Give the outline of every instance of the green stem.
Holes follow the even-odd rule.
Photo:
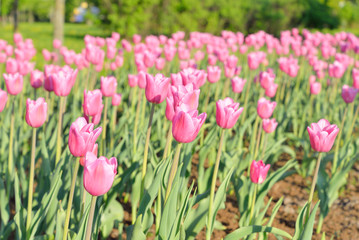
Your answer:
[[[261,155],[260,159],[263,159],[265,153],[267,142],[268,134],[265,134],[264,141],[264,142]]]
[[[257,115],[254,125],[253,131],[250,144],[250,153],[252,157],[255,155],[253,155],[255,148],[255,142],[258,130],[261,126],[260,127],[259,123],[261,120],[261,118]],[[251,164],[250,162],[249,164]]]
[[[8,168],[8,172],[11,180],[13,179],[13,145],[14,127],[15,118],[14,111],[14,104],[12,104],[11,116],[10,131],[9,148]],[[10,100],[12,98],[8,99]],[[9,183],[11,182],[10,180]],[[9,102],[11,101],[7,101]],[[8,191],[10,191],[9,189]]]
[[[92,229],[94,214],[96,204],[97,196],[92,196],[91,203],[91,204],[88,220],[86,232],[86,236],[85,238],[86,240],[90,240],[91,238],[92,233]]]
[[[227,78],[225,82],[224,87],[222,91],[222,98],[223,100],[226,96],[228,92],[228,90],[230,86],[230,78]]]
[[[117,106],[113,106],[113,108],[111,123],[111,139],[110,148],[112,149],[114,147],[115,137],[116,119],[117,117]]]
[[[150,138],[151,133],[152,123],[154,112],[155,105],[156,104],[152,103],[150,116],[148,126],[146,137],[146,139],[144,153],[143,163],[141,181],[141,200],[144,189],[144,179],[146,174],[147,166],[148,150]]]
[[[347,136],[350,137],[353,131],[354,127],[354,125],[356,121],[359,111],[359,106],[357,106],[352,122],[348,132]]]
[[[252,224],[253,217],[255,205],[256,198],[257,192],[258,184],[255,184],[254,193],[252,198],[252,202],[251,207],[250,216],[249,223]]]
[[[247,83],[248,81],[246,88],[245,98],[244,100],[243,111],[241,115],[242,115],[241,120],[241,125],[243,125],[243,124],[246,119],[246,114],[248,106],[249,97],[249,93],[253,79],[252,80],[252,76],[251,72],[252,74],[251,70],[249,73],[249,77]]]
[[[140,115],[140,111],[141,107],[140,107],[142,102],[142,98],[143,92],[142,94],[142,89],[140,89],[139,97],[138,99],[136,112],[135,119],[134,127],[133,144],[133,150],[134,155],[136,153],[137,145],[137,139],[138,123]]]
[[[143,101],[142,102],[141,113],[141,117],[140,119],[141,121],[139,126],[142,127],[144,123],[145,114],[146,110],[146,105],[147,101],[145,100]]]
[[[166,144],[163,156],[163,161],[166,157],[167,158],[171,151],[172,139],[172,122],[171,122],[169,127],[167,135]]]
[[[68,231],[70,219],[72,206],[73,199],[76,182],[79,167],[80,161],[79,163],[79,158],[76,158],[75,162],[75,166],[73,174],[72,179],[70,190],[70,192],[67,209],[66,214],[65,223],[64,225],[63,240],[66,240],[67,238]]]
[[[210,192],[210,196],[208,214],[208,219],[206,235],[206,239],[209,240],[211,239],[212,229],[213,228],[212,223],[215,221],[212,221],[213,215],[213,206],[215,189],[219,166],[223,143],[224,143],[224,139],[225,129],[222,129],[221,131],[221,135],[215,164],[212,180]]]
[[[306,216],[306,221],[308,220],[311,209],[312,202],[314,194],[316,184],[318,176],[319,169],[321,160],[322,154],[320,151],[319,153],[316,166],[311,187],[311,189],[308,201],[308,206]]]
[[[35,161],[36,141],[36,128],[33,128],[32,139],[32,147],[31,154],[30,171],[29,179],[28,198],[27,215],[26,230],[28,231],[30,227],[32,215],[32,207],[33,191],[34,173],[35,165]]]
[[[260,122],[258,127],[259,129],[257,136],[256,145],[255,150],[254,159],[256,159],[258,152],[259,148],[259,144],[261,140],[261,135],[262,127],[262,123],[261,125],[262,119],[261,122]]]
[[[177,145],[175,154],[173,162],[171,168],[170,174],[166,191],[165,200],[165,204],[167,200],[171,191],[172,186],[173,182],[174,179],[177,171],[179,159],[182,143],[178,143]]]
[[[338,137],[336,143],[334,157],[333,161],[332,174],[334,174],[337,169],[338,165],[338,161],[339,149],[341,138],[343,131],[344,124],[347,113],[348,107],[348,105],[345,109],[344,113],[340,127]]]
[[[108,97],[105,97],[104,115],[103,124],[102,142],[102,150],[100,155],[102,156],[106,155],[106,137],[107,115],[108,101]]]
[[[62,125],[63,101],[63,97],[60,97],[60,105],[58,115],[58,121],[57,136],[56,159],[55,164],[57,165],[59,161],[61,156],[62,138]]]

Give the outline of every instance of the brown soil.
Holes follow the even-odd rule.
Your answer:
[[[328,215],[324,220],[322,231],[326,233],[326,239],[331,239],[332,235],[334,240],[345,239],[345,240],[354,239],[359,239],[359,186],[356,184],[359,180],[359,164],[356,164],[349,174],[348,179],[348,184],[339,197],[332,206]],[[294,174],[275,184],[269,192],[267,200],[272,197],[272,202],[266,214],[270,214],[276,202],[284,195],[284,201],[276,216],[272,226],[282,229],[293,235],[296,221],[299,211],[308,199],[311,178],[303,179],[299,174]],[[225,209],[219,210],[216,219],[222,223],[227,228],[224,230],[215,230],[211,239],[221,239],[238,228],[238,222],[240,217],[235,196],[227,196],[225,205]],[[125,211],[125,227],[131,224],[131,218],[130,214],[131,208],[128,202],[124,207]],[[200,240],[205,239],[205,228],[197,235],[196,239]],[[321,234],[315,234],[316,227],[315,225],[313,239],[317,240],[321,239]],[[285,161],[280,161],[272,167],[275,169],[283,165]],[[196,172],[192,170],[193,174],[190,182],[196,178]],[[269,239],[276,239],[273,235],[269,235]],[[150,230],[154,234],[154,225]],[[126,240],[126,233],[121,236]],[[196,158],[194,158],[193,164],[196,164]],[[153,235],[148,239],[152,239],[155,237]],[[115,233],[111,237],[117,237]],[[314,202],[318,201],[315,197]]]

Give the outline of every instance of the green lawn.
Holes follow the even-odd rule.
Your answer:
[[[52,24],[48,23],[20,23],[19,27],[19,31],[23,36],[25,38],[31,38],[37,50],[37,55],[34,61],[37,61],[37,67],[43,67],[43,59],[41,55],[41,51],[45,48],[51,50],[52,50],[52,44],[53,28]],[[65,23],[65,30],[64,45],[71,49],[75,50],[76,52],[80,52],[84,45],[83,39],[86,34],[97,36],[106,37],[111,35],[111,32],[97,26],[89,26],[85,24],[79,24]],[[1,38],[6,40],[11,43],[13,38],[13,25],[0,26]]]

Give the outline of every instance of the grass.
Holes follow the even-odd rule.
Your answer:
[[[52,23],[19,23],[19,31],[23,36],[25,38],[29,38],[33,39],[33,44],[37,50],[37,54],[33,61],[37,63],[37,67],[42,67],[44,63],[41,51],[45,48],[51,51],[52,49],[53,27]],[[107,37],[112,33],[98,26],[91,26],[84,24],[80,24],[66,23],[64,30],[65,34],[64,39],[64,45],[70,49],[74,50],[78,53],[82,50],[84,46],[84,42],[83,40],[85,35],[88,34],[95,36]],[[13,26],[9,24],[0,26],[1,38],[9,42],[9,43],[13,43]]]

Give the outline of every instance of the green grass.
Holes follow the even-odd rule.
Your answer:
[[[22,34],[24,38],[29,38],[33,39],[33,44],[37,50],[37,54],[33,61],[37,62],[37,67],[42,67],[44,63],[41,51],[45,48],[51,51],[52,49],[53,29],[53,25],[50,23],[20,23],[19,28],[19,32]],[[85,35],[88,34],[95,36],[107,37],[111,35],[111,32],[97,26],[91,26],[84,24],[79,24],[65,23],[65,29],[64,44],[68,49],[72,49],[79,53],[85,45],[83,40]],[[0,26],[1,38],[9,42],[9,43],[13,43],[13,25],[6,25],[4,26]]]

